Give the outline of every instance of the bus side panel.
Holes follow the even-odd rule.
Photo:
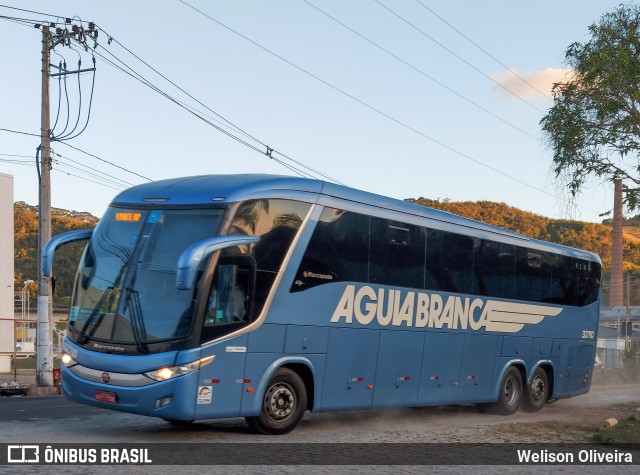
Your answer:
[[[417,400],[420,377],[420,370],[424,341],[424,332],[392,331],[381,332],[376,374],[373,407],[399,406],[416,404]]]
[[[426,332],[418,397],[418,403],[424,405],[451,404],[455,403],[458,393],[459,378],[464,346],[464,334],[437,332]]]
[[[573,352],[572,340],[564,339],[553,339],[552,358],[558,358],[558,369],[556,373],[556,377],[554,387],[554,392],[553,397],[556,398],[569,397],[571,388],[571,384]]]
[[[464,353],[461,366],[459,391],[457,403],[472,403],[491,399],[494,386],[493,375],[494,369],[495,357],[500,351],[501,338],[493,335],[483,335],[465,334],[465,342]]]
[[[203,419],[217,417],[233,417],[239,415],[240,409],[248,336],[243,335],[213,346],[204,347],[202,352],[203,357],[215,353],[215,360],[199,369],[198,394],[194,394],[195,419]],[[210,397],[205,394],[211,390]]]
[[[326,354],[329,336],[329,327],[323,327],[288,325],[286,328],[286,336],[284,352],[288,354],[304,354],[315,353]]]
[[[571,380],[571,396],[583,394],[589,391],[591,382],[592,372],[595,355],[595,343],[579,340],[575,342],[574,353],[573,372]]]
[[[534,338],[533,341],[531,355],[534,360],[538,358],[550,358],[552,351],[552,338]]]
[[[322,410],[362,409],[371,408],[373,400],[373,388],[368,387],[375,384],[376,367],[380,335],[380,331],[374,330],[337,328],[331,328],[330,332],[322,394]]]

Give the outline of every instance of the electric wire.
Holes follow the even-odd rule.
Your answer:
[[[114,167],[125,171],[131,174],[139,177],[149,181],[153,181],[151,179],[145,176],[130,170],[114,163],[104,159],[96,155],[90,153],[84,150],[70,144],[66,142],[58,142],[63,145],[71,148],[86,155],[108,164]]]
[[[413,65],[357,31],[315,5],[307,0],[302,0],[303,2],[342,26],[353,33],[377,48],[431,81],[452,93],[468,103],[490,115],[500,121],[525,135],[539,143],[540,139],[494,113],[450,87],[426,73],[421,69]]]
[[[565,202],[569,201],[557,196],[545,190],[491,166],[434,138],[419,130],[371,105],[364,101],[330,83],[271,50],[246,36],[186,2],[185,0],[177,0],[181,3],[212,21],[227,30],[249,42],[255,46],[289,65],[303,73],[313,78],[354,101],[418,135],[444,148],[457,155],[529,188],[538,191],[555,199]],[[595,213],[595,211],[583,206],[579,206],[584,209]]]
[[[111,52],[107,50],[104,50],[123,66],[118,65],[97,51],[94,53],[99,57],[111,65],[150,88],[172,102],[181,107],[193,115],[222,133],[253,150],[264,155],[297,174],[307,178],[316,178],[311,174],[302,169],[308,170],[317,175],[339,184],[345,185],[341,181],[326,174],[272,148],[257,139],[256,141],[260,144],[266,147],[265,151],[255,146],[208,120],[196,112],[193,108],[185,105],[172,96],[163,91]],[[298,167],[286,163],[282,160],[275,158],[273,154],[277,154],[288,160],[294,162]],[[242,131],[241,133],[254,140],[253,136]],[[222,116],[216,113],[218,117]]]
[[[432,9],[426,5],[420,0],[415,1],[452,29],[469,42],[496,62],[539,93],[547,99],[552,99],[552,97],[539,89],[525,78],[520,75],[514,70],[513,70],[489,52],[474,41],[453,25],[438,14]]]
[[[88,168],[90,171],[82,170],[86,173],[109,181],[113,181],[117,182],[117,184],[125,186],[136,186],[132,183],[102,171],[96,169],[63,155],[56,152],[53,152],[54,155],[65,160],[75,164],[76,165],[84,168]]]
[[[70,135],[75,131],[78,124],[81,113],[82,95],[80,91],[78,118],[76,122],[76,125],[73,130],[66,135],[62,136],[54,136],[52,132],[52,140],[58,141],[69,140],[73,139],[77,137],[83,133],[86,129],[89,123],[91,115],[93,94],[94,94],[95,82],[96,70],[95,63],[95,58],[92,54],[93,65],[94,65],[93,69],[91,91],[89,100],[89,104],[87,112],[87,117],[84,125],[80,131],[74,135]],[[78,72],[78,78],[79,92],[80,90],[80,75]],[[79,70],[80,68],[80,61],[79,63]]]
[[[169,79],[121,43],[116,40],[103,29],[99,28],[109,37],[110,41],[114,41],[126,51],[185,94],[226,122],[231,127],[238,132],[265,147],[266,151],[260,149],[231,133],[217,126],[196,112],[191,108],[183,105],[176,99],[165,93],[123,62],[114,56],[119,61],[126,66],[126,68],[133,72],[132,77],[139,76],[138,78],[141,82],[191,113],[219,131],[242,144],[264,155],[297,174],[310,178],[316,178],[308,172],[303,171],[299,167],[306,169],[319,176],[343,185],[344,183],[305,164],[293,158],[270,147],[263,142],[257,139],[222,116]],[[291,165],[274,157],[274,153],[294,163],[299,166]],[[103,59],[107,59],[104,56],[100,55]],[[48,15],[43,13],[39,14]]]
[[[522,97],[488,75],[468,61],[466,60],[443,44],[436,40],[425,32],[378,0],[372,0],[405,23],[436,44],[482,75],[487,78],[510,94],[527,104],[538,112],[544,114],[545,112],[526,99]]]

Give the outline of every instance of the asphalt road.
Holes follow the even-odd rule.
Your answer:
[[[623,418],[631,416],[640,405],[640,385],[593,388],[589,394],[547,405],[542,411],[533,414],[520,411],[509,417],[481,413],[473,406],[345,412],[341,413],[307,414],[299,427],[289,434],[278,437],[253,435],[242,418],[201,421],[188,425],[175,426],[159,419],[99,409],[72,403],[61,397],[0,397],[0,443],[13,444],[97,443],[101,444],[148,443],[170,443],[173,447],[185,442],[194,445],[225,443],[237,444],[275,442],[278,450],[283,450],[288,443],[302,444],[353,443],[380,444],[381,449],[395,443],[428,444],[433,442],[450,444],[487,442],[532,444],[542,442],[553,444],[587,442],[597,430],[601,420],[610,417]],[[425,466],[329,466],[304,466],[304,473],[413,473],[424,473]],[[555,473],[624,473],[637,473],[637,466],[628,466],[563,466],[554,468]],[[300,466],[263,466],[224,466],[224,473],[300,473]],[[471,473],[494,474],[496,467],[478,465],[472,469],[468,466],[435,466],[429,468],[429,473]],[[150,467],[91,467],[91,472],[103,472],[111,475],[149,472]],[[190,465],[178,467],[158,466],[153,468],[153,473],[202,473],[203,466]],[[504,474],[551,473],[541,467],[505,465],[498,470]],[[41,473],[42,469],[55,467],[6,467],[0,467],[2,474]],[[87,468],[65,466],[64,473],[86,473]],[[52,471],[59,473],[63,466]]]
[[[68,401],[63,397],[59,396],[52,397],[4,397],[0,398],[0,423],[10,421],[23,422],[61,419],[70,418],[76,418],[102,414],[107,415],[110,411],[105,410],[88,406],[79,405]]]

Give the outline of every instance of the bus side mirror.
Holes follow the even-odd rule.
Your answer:
[[[54,237],[47,242],[42,253],[42,265],[43,275],[47,277],[51,277],[53,260],[57,248],[65,244],[78,241],[91,239],[90,238],[93,232],[92,230],[84,230],[80,231],[74,231],[61,234]]]
[[[186,248],[180,256],[178,260],[176,278],[176,287],[180,290],[192,290],[199,264],[211,254],[219,250],[234,246],[250,244],[258,242],[261,238],[253,236],[217,236],[199,241]]]

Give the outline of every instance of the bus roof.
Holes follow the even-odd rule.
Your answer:
[[[263,174],[235,174],[233,175],[204,175],[160,180],[136,186],[123,191],[114,198],[112,205],[157,205],[166,206],[223,204],[251,199],[274,198],[281,194],[283,198],[296,199],[309,202],[316,202],[318,197],[323,195],[405,214],[421,217],[492,234],[528,241],[528,245],[535,243],[537,248],[546,248],[550,251],[599,262],[602,262],[597,254],[561,245],[538,240],[498,227],[436,209],[319,180],[297,177]]]

